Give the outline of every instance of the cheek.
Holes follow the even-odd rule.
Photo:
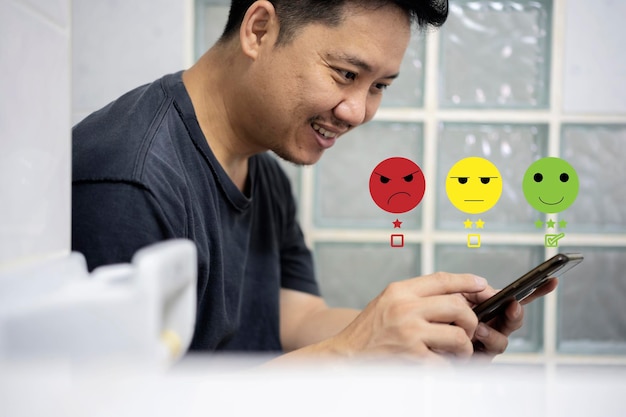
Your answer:
[[[365,114],[364,123],[371,121],[378,109],[380,105],[382,99],[382,95],[377,95],[369,97],[368,96],[368,100],[366,104],[366,110]]]

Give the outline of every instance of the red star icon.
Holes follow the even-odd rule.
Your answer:
[[[397,228],[401,228],[401,226],[402,222],[397,219],[393,222],[392,222],[394,225],[394,229]]]

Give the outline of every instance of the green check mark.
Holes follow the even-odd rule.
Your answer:
[[[558,234],[546,234],[545,237],[545,247],[558,247],[558,241],[564,237],[566,235],[562,232]]]

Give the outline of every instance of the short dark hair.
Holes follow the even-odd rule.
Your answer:
[[[394,4],[406,12],[412,24],[416,24],[418,28],[423,29],[430,27],[439,27],[446,21],[448,14],[448,0],[335,0],[269,0],[274,5],[281,26],[277,44],[288,43],[295,35],[297,29],[309,23],[317,22],[332,26],[338,26],[341,22],[343,17],[342,8],[348,4],[352,3],[369,7],[381,7],[388,4]],[[220,40],[226,40],[233,36],[239,29],[246,12],[255,0],[232,0],[228,20]]]

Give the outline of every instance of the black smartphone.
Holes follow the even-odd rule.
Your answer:
[[[481,322],[486,322],[503,313],[507,305],[514,300],[520,301],[530,295],[551,277],[558,277],[580,263],[583,259],[582,254],[576,253],[560,253],[542,263],[531,270],[515,281],[510,284],[493,296],[474,307],[473,310]]]

